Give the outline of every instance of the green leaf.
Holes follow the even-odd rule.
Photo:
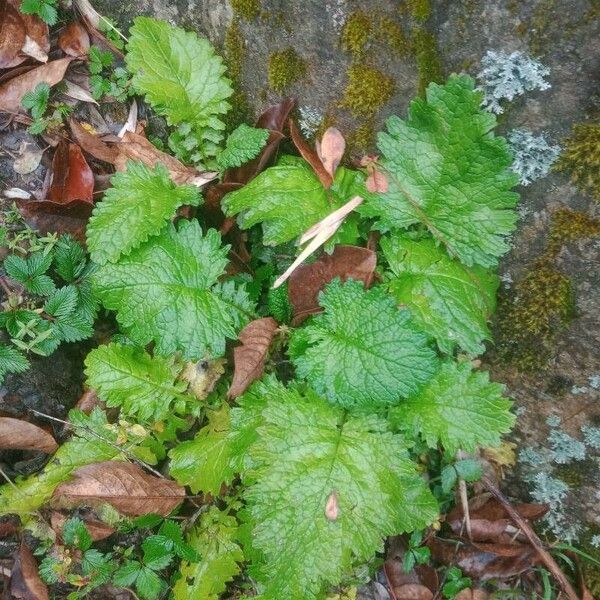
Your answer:
[[[5,375],[9,373],[21,373],[27,370],[30,366],[29,362],[22,354],[12,347],[0,343],[0,384],[3,383]]]
[[[187,385],[185,381],[176,381],[182,366],[176,364],[173,358],[152,357],[141,349],[131,346],[112,343],[92,350],[85,359],[87,382],[110,407],[120,407],[124,415],[135,416],[140,420],[150,420],[159,421],[167,417],[173,411],[172,402],[183,394]]]
[[[165,582],[150,568],[144,566],[139,572],[136,582],[136,589],[141,598],[148,600],[155,600],[166,586]]]
[[[214,230],[210,230],[203,236],[198,221],[184,221],[176,228],[171,224],[158,236],[134,250],[116,264],[103,265],[92,275],[95,291],[106,308],[116,310],[118,322],[133,341],[142,346],[155,341],[155,353],[168,356],[180,350],[185,360],[196,360],[224,355],[226,338],[236,339],[239,331],[253,316],[253,309],[244,290],[229,284],[219,284],[218,280],[226,267],[228,247],[220,245],[220,235]]]
[[[228,136],[224,150],[217,156],[217,164],[220,170],[223,171],[228,168],[238,167],[256,157],[265,145],[269,136],[269,130],[251,127],[245,124],[241,124]]]
[[[51,265],[53,256],[49,253],[45,255],[41,252],[37,252],[25,258],[15,255],[9,255],[4,262],[4,268],[9,277],[22,284],[28,292],[45,297],[54,291],[55,287],[54,283],[50,277],[45,274]]]
[[[63,235],[55,246],[54,251],[54,264],[56,271],[65,282],[69,283],[73,282],[82,275],[86,265],[86,257],[85,252],[80,244],[68,235]]]
[[[58,20],[58,13],[55,4],[55,0],[22,0],[20,8],[22,13],[26,14],[39,16],[43,21],[49,25],[55,25]]]
[[[37,510],[48,501],[59,484],[69,479],[74,470],[85,465],[110,460],[127,460],[126,456],[116,443],[117,431],[109,426],[104,412],[99,409],[95,409],[89,416],[73,409],[69,414],[69,418],[75,429],[75,434],[70,440],[61,445],[51,460],[40,473],[17,480],[15,487],[7,483],[0,488],[0,515],[12,513],[24,516]]]
[[[443,493],[449,493],[454,487],[458,479],[458,474],[456,470],[453,465],[448,465],[442,469],[441,474],[441,485]]]
[[[421,435],[430,448],[436,448],[439,442],[451,456],[461,449],[472,453],[478,446],[497,446],[500,442],[500,436],[510,430],[514,422],[514,416],[510,413],[511,401],[503,396],[503,385],[489,381],[489,373],[481,371],[473,371],[469,363],[446,362],[431,382],[403,403],[390,409],[389,419],[396,428],[409,431],[413,435]]]
[[[367,216],[380,218],[380,229],[402,229],[421,222],[451,255],[468,266],[476,264],[486,267],[494,266],[509,247],[507,237],[514,229],[517,217],[514,208],[519,196],[509,190],[518,183],[518,176],[511,171],[512,157],[505,139],[494,136],[492,131],[496,124],[496,116],[480,108],[482,94],[474,90],[474,82],[470,77],[453,75],[445,85],[429,84],[426,100],[419,98],[412,101],[407,121],[393,115],[386,123],[387,131],[379,134],[378,144],[389,183],[389,191],[368,200],[361,212]]]
[[[82,551],[89,549],[92,543],[92,537],[81,519],[77,517],[72,517],[67,520],[63,526],[62,535],[64,541],[66,545],[73,546]]]
[[[23,97],[21,103],[23,107],[30,110],[33,119],[40,119],[46,111],[50,93],[50,87],[45,81],[37,84],[34,90],[26,93]]]
[[[227,583],[233,579],[240,571],[238,564],[244,560],[243,553],[235,541],[237,530],[237,524],[235,518],[219,511],[216,507],[211,507],[201,518],[198,525],[192,531],[188,539],[188,543],[200,556],[199,560],[192,562],[183,560],[180,567],[180,577],[176,582],[173,588],[174,600],[218,600],[221,593],[225,591]]]
[[[468,482],[478,481],[482,475],[481,463],[477,460],[473,459],[463,459],[455,463],[454,467],[461,478]]]
[[[182,442],[168,453],[171,460],[169,470],[170,474],[179,484],[189,486],[193,493],[203,492],[219,496],[222,483],[230,484],[235,473],[231,464],[230,431],[229,405],[224,403],[218,411],[209,411],[207,425],[201,429],[193,440]]]
[[[316,599],[324,587],[337,584],[353,564],[369,560],[375,552],[382,551],[384,538],[389,535],[424,527],[437,517],[438,507],[424,480],[416,474],[415,466],[408,456],[403,438],[386,431],[386,422],[374,416],[351,416],[312,393],[302,396],[297,392],[280,386],[279,400],[269,399],[262,413],[263,424],[259,427],[257,439],[250,450],[255,462],[252,470],[245,475],[247,516],[252,526],[252,546],[264,556],[264,563],[255,567],[253,573],[264,586],[262,598],[270,600],[285,598]]]
[[[197,136],[204,140],[207,154],[214,154],[214,150],[208,151],[221,141],[225,126],[220,117],[228,112],[230,105],[226,100],[234,93],[229,81],[224,75],[226,69],[221,58],[215,54],[215,50],[208,40],[198,37],[194,32],[187,32],[166,22],[146,17],[137,17],[131,30],[126,57],[127,67],[133,76],[132,83],[138,93],[143,94],[156,112],[164,116],[171,126],[189,122]]]
[[[120,257],[128,254],[152,236],[157,235],[176,214],[177,209],[184,204],[197,205],[200,201],[198,190],[192,186],[179,186],[173,183],[166,168],[158,163],[153,171],[141,162],[128,161],[126,172],[119,172],[111,179],[112,187],[105,192],[103,200],[96,204],[87,228],[87,242],[91,257],[96,263],[116,262]]]
[[[142,547],[144,554],[144,565],[155,571],[159,571],[167,567],[171,562],[173,558],[171,551],[173,547],[173,542],[164,536],[154,535],[145,539],[142,543]]]
[[[114,584],[120,587],[127,587],[135,583],[143,566],[137,561],[128,561],[117,570],[114,575]]]
[[[294,239],[355,196],[359,195],[365,198],[371,195],[366,189],[362,173],[340,167],[336,172],[335,180],[329,191],[325,190],[309,165],[303,160],[293,157],[284,157],[277,166],[267,169],[243,187],[226,195],[222,201],[222,207],[228,216],[238,215],[238,222],[244,230],[262,222],[264,237],[263,242],[268,245],[277,245]],[[358,234],[357,229],[358,215],[352,214],[347,218],[334,239],[344,243],[351,243],[356,241]]]
[[[91,549],[84,552],[81,562],[82,574],[91,577],[90,585],[96,587],[109,581],[112,575],[114,568],[114,564],[109,555],[105,555],[95,549]]]
[[[398,303],[409,307],[418,325],[435,338],[441,351],[450,354],[457,345],[465,351],[474,355],[482,353],[485,349],[483,340],[491,338],[487,322],[495,307],[495,297],[498,284],[498,277],[477,266],[470,269],[453,259],[430,238],[418,241],[394,236],[381,238],[381,247],[392,271],[388,285],[390,291]]]
[[[44,312],[56,318],[52,321],[51,326],[54,337],[61,341],[71,342],[78,341],[91,337],[93,333],[93,320],[95,313],[90,314],[88,310],[84,307],[80,309],[80,296],[78,288],[73,285],[68,285],[53,292],[49,297],[44,306]]]
[[[75,311],[78,300],[77,290],[75,286],[71,285],[67,285],[67,286],[57,289],[49,296],[44,305],[44,312],[55,317],[60,318],[68,317]]]
[[[314,389],[332,402],[347,407],[375,408],[396,403],[416,390],[433,376],[438,365],[434,351],[427,344],[427,337],[413,323],[408,310],[399,308],[380,286],[366,291],[362,283],[350,280],[343,284],[336,279],[326,287],[318,301],[325,311],[318,315],[305,327],[294,332],[289,350],[299,377],[305,378]]]

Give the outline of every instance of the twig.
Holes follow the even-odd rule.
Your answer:
[[[93,435],[103,442],[124,454],[133,462],[146,469],[158,477],[163,479],[167,479],[164,475],[144,462],[138,459],[126,448],[120,446],[108,440],[88,427],[83,427],[41,412],[34,409],[28,409],[33,413],[41,417],[64,424],[75,429],[80,428]]]
[[[467,535],[469,540],[472,541],[472,535],[470,515],[468,501],[466,481],[461,477],[458,483],[461,506],[462,506],[464,523]]]
[[[11,294],[13,293],[12,291],[6,282],[5,278],[0,276],[0,285],[4,291],[8,299]]]
[[[579,600],[578,595],[559,566],[551,555],[544,547],[542,542],[530,525],[518,512],[490,478],[485,474],[480,481],[484,486],[502,505],[511,518],[527,538],[538,554],[543,563],[558,583],[566,595],[569,600]]]

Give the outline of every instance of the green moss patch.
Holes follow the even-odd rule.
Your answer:
[[[283,93],[291,85],[306,75],[307,69],[305,61],[301,58],[293,48],[289,47],[282,50],[274,52],[269,56],[268,71],[268,79],[270,87],[276,92]]]

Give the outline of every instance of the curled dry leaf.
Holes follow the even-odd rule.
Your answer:
[[[199,400],[204,400],[213,389],[218,381],[225,371],[226,359],[215,359],[211,360],[203,360],[195,362],[187,362],[179,378],[189,382],[188,392],[193,394]]]
[[[91,103],[97,105],[98,103],[93,97],[89,91],[83,87],[69,80],[65,79],[64,82],[65,88],[63,92],[68,97],[85,102]]]
[[[89,389],[84,391],[77,402],[75,408],[89,415],[94,409],[94,408],[98,407],[104,410],[106,406],[104,402],[100,399],[95,390]]]
[[[46,63],[48,60],[48,55],[38,43],[33,39],[27,35],[21,51],[24,54],[31,57],[40,62]]]
[[[23,96],[28,92],[32,91],[40,83],[44,82],[51,86],[61,82],[69,65],[73,58],[68,57],[61,59],[52,61],[28,71],[5,82],[0,85],[0,110],[10,112],[18,112],[22,110],[21,103]]]
[[[17,59],[26,38],[26,28],[18,10],[7,0],[0,0],[0,68],[6,68],[14,66],[23,61]]]
[[[389,188],[388,180],[384,173],[373,168],[369,174],[366,180],[365,184],[368,191],[374,193],[386,193]]]
[[[366,287],[370,286],[376,266],[376,253],[371,250],[355,246],[349,246],[337,245],[331,255],[324,254],[312,264],[299,266],[290,277],[288,285],[288,296],[293,309],[292,325],[296,326],[309,316],[321,310],[318,301],[318,294],[327,284],[337,277],[344,281],[350,278],[364,283]]]
[[[173,481],[148,474],[139,465],[123,462],[107,461],[81,467],[74,472],[72,480],[61,484],[55,489],[52,499],[53,506],[57,508],[71,508],[84,505],[92,507],[107,503],[123,514],[129,516],[138,516],[151,513],[167,516],[183,501],[185,490]]]
[[[134,98],[130,107],[127,120],[119,132],[117,137],[122,138],[126,132],[130,132],[134,133],[138,132],[138,107],[137,103]],[[144,130],[143,127],[140,123],[140,129]]]
[[[48,200],[62,204],[66,204],[74,200],[78,200],[93,203],[94,178],[93,173],[81,151],[80,147],[76,144],[68,143],[63,141],[57,146],[52,165],[52,182],[48,194]]]
[[[98,541],[111,536],[116,530],[109,525],[99,520],[88,515],[85,514],[81,516],[86,528],[90,534],[93,541]],[[56,511],[52,511],[50,519],[51,526],[55,533],[62,537],[64,525],[67,520],[67,516],[60,512]]]
[[[325,515],[328,520],[333,521],[337,520],[339,513],[339,506],[337,494],[334,489],[329,496],[326,502],[325,509]]]
[[[239,334],[239,339],[242,345],[234,348],[234,373],[232,382],[228,392],[228,398],[235,398],[241,395],[249,386],[252,382],[260,378],[264,371],[265,358],[278,326],[277,322],[271,316],[251,321]]]
[[[29,547],[22,541],[14,563],[9,584],[10,592],[10,598],[21,600],[48,600],[49,596],[46,584],[41,580],[38,570],[38,565]]]
[[[19,419],[7,417],[0,417],[0,449],[34,450],[44,452],[49,454],[54,452],[58,446],[53,436],[43,429],[31,423]]]
[[[324,168],[330,175],[333,178],[344,154],[346,145],[344,137],[338,129],[330,126],[325,132],[321,140],[316,144],[317,153]]]
[[[168,169],[172,179],[177,185],[188,184],[202,186],[215,178],[218,173],[208,172],[201,172],[192,167],[188,167],[174,157],[159,150],[143,135],[128,131],[123,134],[121,143],[114,146],[118,153],[114,163],[117,170],[125,170],[128,160],[140,161],[152,168],[161,163]]]
[[[90,46],[90,38],[85,28],[77,21],[73,21],[64,27],[61,31],[58,38],[58,44],[65,54],[76,58],[84,56],[88,54]]]
[[[299,243],[303,244],[311,240],[290,266],[273,284],[273,288],[276,288],[283,284],[302,263],[309,256],[324,244],[332,237],[342,224],[347,216],[363,202],[363,198],[359,196],[355,196],[345,204],[311,227],[301,236]]]
[[[333,182],[333,174],[329,172],[316,151],[312,149],[299,130],[294,120],[290,118],[289,126],[291,137],[294,144],[304,160],[309,164],[319,179],[325,189],[329,189]]]
[[[100,137],[92,133],[75,119],[72,116],[69,121],[70,128],[74,141],[86,152],[96,159],[112,164],[114,164],[119,154],[118,148],[110,145],[100,139]]]

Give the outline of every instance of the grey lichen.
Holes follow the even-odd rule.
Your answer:
[[[535,135],[529,131],[522,129],[515,129],[507,135],[508,142],[513,155],[513,159],[512,170],[519,175],[521,185],[527,185],[546,176],[558,158],[562,148],[558,145],[553,145],[549,144],[544,135]]]
[[[549,73],[549,69],[523,52],[518,51],[510,53],[500,52],[489,50],[481,61],[482,68],[477,77],[480,81],[479,89],[484,92],[484,99],[482,105],[488,110],[499,115],[504,110],[500,103],[504,100],[511,101],[515,98],[522,95],[527,91],[548,89],[551,85],[544,79]]]
[[[585,425],[580,428],[584,436],[584,443],[590,448],[594,450],[600,450],[600,427],[596,427]]]
[[[586,448],[584,443],[578,440],[561,430],[553,429],[548,437],[550,445],[553,459],[557,464],[567,464],[574,460],[576,461],[585,460],[586,454]]]

